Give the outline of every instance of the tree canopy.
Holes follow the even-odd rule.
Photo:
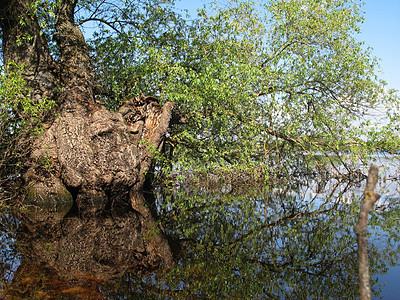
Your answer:
[[[127,99],[143,94],[158,98],[162,104],[172,100],[179,108],[179,118],[170,129],[157,162],[163,171],[194,169],[230,170],[263,166],[268,172],[288,163],[302,154],[309,162],[324,156],[338,173],[342,164],[349,172],[351,165],[348,157],[359,159],[376,150],[394,152],[399,150],[398,94],[385,88],[385,83],[377,77],[378,61],[357,37],[363,17],[361,2],[356,0],[290,0],[250,1],[230,0],[222,5],[217,2],[199,11],[193,20],[176,9],[172,0],[142,0],[112,1],[83,0],[74,3],[73,22],[84,31],[93,67],[95,101],[114,111]],[[17,20],[21,26],[33,26],[31,20],[37,20],[42,39],[54,61],[62,65],[67,63],[59,34],[56,29],[63,1],[38,0],[29,2],[29,9]],[[10,86],[7,80],[11,73],[3,72],[1,83],[2,125],[3,136],[15,135],[25,123],[19,117],[11,131],[8,119],[27,109],[26,105],[15,106],[9,97]],[[22,35],[16,32],[18,46],[37,37],[25,31]],[[31,97],[33,106],[53,106],[51,96],[38,101]],[[379,110],[386,123],[381,124],[369,117],[370,112]],[[3,61],[5,69],[12,60],[6,57]],[[21,97],[27,93],[21,83]],[[3,26],[3,51],[6,40]],[[338,157],[334,160],[330,159],[332,154]],[[13,61],[20,65],[24,61]]]
[[[175,162],[184,167],[225,167],[235,165],[274,164],[293,153],[313,155],[351,153],[359,158],[372,151],[397,151],[399,146],[397,115],[397,95],[386,89],[384,83],[377,77],[378,61],[357,37],[362,19],[362,4],[358,1],[230,1],[222,6],[216,3],[205,9],[199,10],[197,18],[192,20],[180,15],[170,2],[141,2],[125,4],[112,2],[108,8],[93,2],[97,9],[91,6],[88,20],[99,20],[100,28],[90,41],[97,80],[103,90],[97,98],[109,107],[116,107],[123,99],[142,93],[155,95],[162,101],[175,101],[180,109],[184,122],[171,129],[167,144]],[[367,115],[380,109],[380,118],[387,118],[384,126]]]

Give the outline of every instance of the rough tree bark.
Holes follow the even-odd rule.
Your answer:
[[[56,83],[56,66],[52,60],[47,42],[42,34],[36,17],[29,7],[28,1],[24,0],[20,1],[4,0],[0,0],[0,25],[2,33],[2,41],[3,59],[5,65],[12,62],[25,66],[24,71],[25,79],[28,85],[32,90],[32,96],[35,100],[39,100],[44,96],[50,97]]]
[[[118,113],[112,112],[95,103],[93,89],[93,74],[88,49],[83,35],[74,21],[74,12],[77,1],[65,0],[57,1],[55,24],[56,32],[54,36],[59,50],[59,57],[55,61],[51,56],[49,47],[41,30],[35,13],[30,6],[28,0],[0,0],[0,24],[2,32],[4,63],[13,62],[25,65],[25,78],[32,91],[32,98],[39,102],[42,97],[52,97],[57,103],[56,117],[45,120],[47,130],[33,143],[27,171],[24,175],[28,202],[64,201],[73,203],[82,214],[94,214],[118,202],[131,202],[138,205],[133,191],[140,190],[155,154],[154,150],[160,148],[174,112],[174,104],[169,102],[161,107],[153,97],[140,96],[126,101]],[[139,213],[141,208],[134,208]]]

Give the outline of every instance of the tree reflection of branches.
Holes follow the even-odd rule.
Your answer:
[[[14,272],[17,268],[20,262],[18,253],[15,246],[15,239],[16,231],[18,227],[18,220],[9,213],[4,207],[0,214],[0,298],[6,294],[6,284],[11,282],[13,278]]]
[[[197,286],[201,295],[215,297],[222,294],[211,292],[212,288],[222,290],[218,284],[213,285],[198,281],[191,270],[196,269],[205,276],[217,281],[224,278],[226,295],[235,296],[241,286],[246,289],[251,285],[259,295],[274,298],[302,298],[329,295],[333,297],[356,298],[358,293],[356,282],[357,265],[355,241],[352,228],[356,219],[359,199],[362,193],[360,181],[354,183],[347,180],[332,179],[304,178],[298,180],[292,177],[273,185],[265,185],[263,189],[254,189],[242,194],[229,193],[225,195],[177,194],[165,201],[164,212],[169,214],[168,228],[174,238],[189,241],[192,246],[184,259],[186,265],[177,276],[181,279],[184,286]],[[372,273],[384,272],[385,261],[397,255],[394,248],[387,244],[385,256],[375,249],[371,249],[372,265]],[[379,295],[379,286],[374,284],[374,294]],[[241,296],[255,296],[242,292]]]

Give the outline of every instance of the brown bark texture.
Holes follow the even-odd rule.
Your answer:
[[[0,25],[2,33],[2,40],[3,60],[5,65],[12,62],[20,65],[24,65],[24,71],[25,79],[28,85],[32,90],[32,98],[38,101],[42,96],[51,97],[52,92],[56,84],[56,66],[52,60],[47,42],[43,34],[41,34],[41,30],[34,12],[31,11],[27,0],[0,0]]]
[[[112,112],[94,102],[93,73],[88,48],[82,33],[74,21],[74,13],[77,1],[65,0],[56,1],[55,33],[53,37],[57,43],[59,52],[56,59],[51,56],[48,44],[28,0],[0,0],[0,24],[2,32],[4,63],[14,62],[25,66],[24,73],[26,81],[32,92],[31,96],[38,101],[43,97],[54,99],[58,106],[52,117],[44,121],[46,130],[33,142],[26,172],[23,176],[26,186],[26,202],[32,204],[51,202],[73,204],[80,214],[95,215],[118,203],[136,203],[135,213],[139,215],[146,204],[137,200],[136,191],[141,189],[145,180],[145,176],[157,151],[161,147],[175,110],[174,103],[168,102],[161,106],[156,99],[142,95],[125,101],[118,112]],[[170,255],[165,253],[165,260],[169,261]]]
[[[360,299],[363,300],[371,299],[370,277],[369,272],[368,250],[367,227],[368,217],[370,210],[373,205],[380,197],[380,195],[374,192],[375,187],[378,180],[378,168],[375,164],[371,164],[368,175],[366,187],[364,192],[364,196],[361,205],[358,222],[355,227],[355,232],[357,237],[358,251],[358,260],[359,282],[359,287]]]

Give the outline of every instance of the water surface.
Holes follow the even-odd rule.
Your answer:
[[[160,191],[146,195],[151,210],[159,215],[154,220],[157,230],[168,237],[168,243],[173,251],[176,264],[174,268],[164,268],[157,257],[148,258],[148,264],[137,263],[148,254],[135,233],[137,213],[129,207],[105,213],[95,218],[85,218],[59,208],[43,209],[32,213],[27,211],[17,212],[2,210],[0,222],[0,246],[1,282],[0,296],[17,299],[49,298],[70,299],[130,299],[134,298],[205,299],[235,298],[244,299],[358,299],[357,258],[357,246],[353,227],[356,221],[365,181],[361,178],[351,181],[341,178],[329,178],[314,174],[307,176],[284,176],[273,183],[236,187],[227,182],[219,186],[219,190],[200,189],[195,192],[182,188],[170,192]],[[393,167],[382,175],[378,189],[382,196],[377,206],[373,208],[369,222],[369,252],[372,291],[374,298],[394,299],[400,278],[399,270],[400,210],[399,188],[395,175],[398,170]],[[149,235],[141,239],[154,238]]]

